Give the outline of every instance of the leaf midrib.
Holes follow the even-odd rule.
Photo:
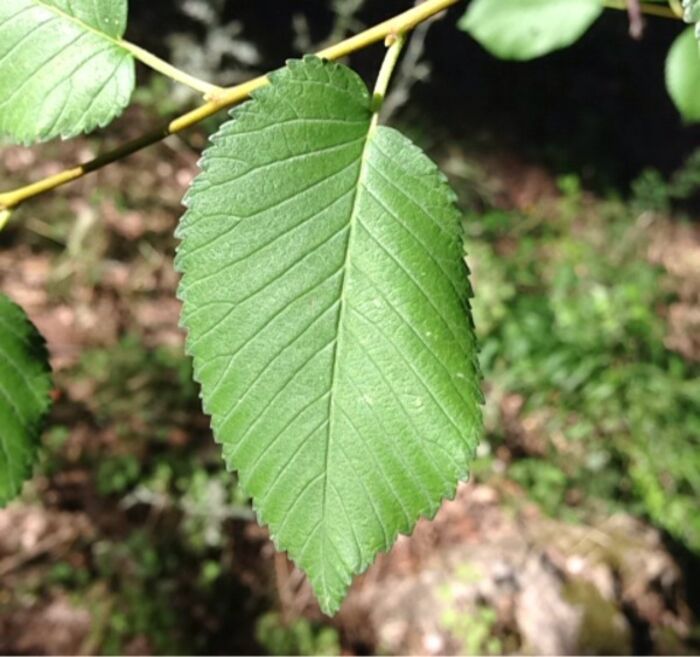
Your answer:
[[[344,313],[347,302],[345,298],[353,239],[359,208],[360,193],[363,187],[368,168],[368,162],[367,153],[370,146],[372,137],[376,131],[376,112],[370,116],[367,133],[360,157],[360,163],[349,221],[349,228],[344,257],[343,270],[339,300],[338,318],[336,324],[336,337],[333,352],[333,360],[331,378],[331,387],[328,400],[328,423],[325,455],[324,456],[324,480],[321,509],[322,517],[321,560],[325,564],[323,552],[327,538],[325,527],[328,480],[328,471],[331,440],[334,429],[334,401],[341,347],[341,328],[343,324]],[[322,573],[322,579],[326,587],[325,566]]]
[[[93,26],[70,14],[53,5],[48,4],[43,0],[30,0],[36,5],[52,13],[58,17],[76,25],[80,28],[93,34],[109,42],[118,48],[126,52],[130,52],[122,39],[113,37],[105,32],[101,31]]]

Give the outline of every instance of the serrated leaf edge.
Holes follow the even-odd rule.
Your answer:
[[[420,519],[432,520],[444,502],[455,498],[459,484],[469,479],[469,465],[476,456],[476,445],[467,452],[464,469],[460,473],[456,483],[444,489],[435,504],[426,506],[414,517],[411,527],[404,531],[398,529],[390,534],[387,547],[378,551],[369,559],[362,560],[359,567],[351,574],[343,573],[342,581],[345,588],[343,600],[322,599],[322,594],[317,592],[321,609],[325,614],[332,616],[338,611],[354,578],[365,572],[375,561],[378,556],[389,552],[400,535],[410,536]],[[431,171],[440,185],[447,201],[453,208],[457,209],[457,197],[446,176],[432,160],[414,143],[407,139],[407,143],[430,163]],[[216,143],[218,132],[237,119],[237,114],[243,111],[266,93],[270,93],[271,87],[277,83],[281,70],[269,74],[270,85],[251,92],[251,99],[229,112],[231,120],[222,124],[216,134],[212,135],[209,140],[212,144]],[[251,497],[251,504],[260,524],[268,528],[271,539],[277,551],[286,553],[294,561],[282,539],[275,535],[266,519],[264,511],[258,508],[255,499]],[[462,303],[473,331],[474,325],[469,298],[474,297],[470,281]],[[287,60],[286,65],[314,60],[329,66],[342,66],[334,62],[311,55],[306,55],[300,60]],[[210,415],[207,402],[202,393],[199,367],[195,364],[193,368],[195,381],[200,384],[199,396],[205,413]],[[364,165],[364,155],[371,136],[377,128],[392,130],[383,126],[371,126],[368,132],[357,187],[359,191]],[[189,212],[193,193],[196,189],[196,178],[183,198],[183,205]],[[189,347],[190,337],[181,315],[179,325],[187,334],[185,349],[187,354],[194,359]],[[206,156],[210,149],[208,148],[203,153],[197,164],[201,172],[206,172]],[[478,379],[483,379],[477,356],[475,351],[473,363]],[[186,300],[181,280],[177,290],[177,298],[184,304]],[[483,418],[480,417],[478,423],[474,428],[476,434],[481,435],[483,431]],[[222,451],[222,456],[227,472],[237,472],[235,465],[227,463]],[[175,269],[181,274],[178,264],[180,245],[176,248]],[[468,278],[469,269],[464,256],[461,263]],[[175,232],[175,237],[181,239],[180,222]],[[213,431],[215,442],[220,445],[224,444]],[[460,239],[463,245],[463,227],[460,223]],[[483,393],[480,389],[480,403],[484,402]],[[357,204],[353,203],[353,214]],[[368,103],[371,97],[368,92]]]
[[[131,64],[129,74],[131,92],[121,97],[112,105],[112,113],[104,118],[87,122],[84,127],[65,131],[55,134],[51,134],[50,127],[44,128],[36,134],[21,134],[8,131],[0,131],[0,136],[11,138],[17,145],[29,146],[50,141],[58,137],[63,141],[104,128],[120,116],[129,104],[135,85],[135,61],[133,55],[126,47],[121,40],[101,31],[96,28],[52,5],[49,5],[41,0],[31,0],[37,7],[51,13],[68,22],[75,24],[81,29],[89,32],[110,43],[122,51],[122,56]],[[107,80],[111,80],[115,72],[125,63],[123,58]]]
[[[27,335],[18,334],[1,315],[0,322],[4,329],[15,336],[22,342],[27,344],[30,350],[36,351],[44,366],[42,374],[51,376],[52,369],[50,365],[47,344],[45,339],[23,309],[8,296],[0,292],[0,297],[4,297],[15,310],[18,320],[23,322],[27,330]],[[38,440],[52,407],[51,388],[49,385],[43,398],[45,402],[41,413],[34,421],[31,426],[25,427],[26,431],[33,433],[35,438],[32,452],[28,454],[23,463],[19,463],[21,470],[16,495],[20,494],[24,484],[31,476],[39,447]],[[0,444],[4,453],[7,453],[4,436],[0,427]],[[15,498],[13,497],[5,499],[0,497],[0,509],[5,506]],[[14,364],[0,352],[0,359],[7,360],[14,368]]]

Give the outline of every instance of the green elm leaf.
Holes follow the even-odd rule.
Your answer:
[[[21,308],[15,304],[6,296],[0,293],[0,507],[4,505],[19,493],[24,482],[30,475],[37,456],[38,444],[44,419],[50,407],[51,374],[44,340]]]
[[[184,303],[182,317],[204,402],[228,467],[236,470],[275,542],[307,573],[324,612],[333,613],[342,601],[353,575],[365,570],[378,552],[390,548],[399,533],[409,533],[420,516],[433,517],[443,498],[453,496],[459,480],[466,478],[481,428],[481,394],[469,302],[470,290],[455,196],[434,164],[398,131],[374,124],[369,93],[359,77],[346,67],[308,56],[271,75],[271,85],[256,92],[216,134],[186,200],[189,209],[180,223],[177,266],[182,275],[179,295]]]
[[[129,102],[135,85],[133,57],[121,44],[127,21],[127,0],[0,0],[0,127],[0,135],[5,135],[20,143],[28,144],[57,137],[68,138],[103,127],[119,115]]]
[[[493,55],[502,59],[517,60],[530,60],[569,46],[578,40],[601,14],[603,7],[601,0],[473,0],[459,23],[459,27],[468,33]]]
[[[676,38],[669,51],[666,62],[666,84],[668,92],[684,120],[689,123],[700,122],[700,49],[692,28],[687,28]]]

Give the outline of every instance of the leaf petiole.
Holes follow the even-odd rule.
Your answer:
[[[399,34],[391,34],[387,37],[386,41],[388,48],[381,66],[373,92],[372,109],[374,113],[373,124],[378,120],[378,115],[387,93],[388,86],[402,50],[407,38],[405,31]]]
[[[126,50],[136,59],[145,65],[159,73],[175,81],[203,94],[205,101],[218,96],[225,88],[210,83],[190,75],[174,66],[150,52],[132,43],[124,40],[119,40],[119,45]]]

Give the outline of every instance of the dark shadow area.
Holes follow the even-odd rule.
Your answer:
[[[469,143],[516,150],[558,172],[579,174],[587,187],[600,191],[627,185],[649,166],[668,174],[679,167],[698,142],[700,127],[685,127],[667,95],[664,84],[664,61],[670,45],[683,26],[674,20],[649,18],[643,40],[634,42],[629,36],[625,12],[608,11],[574,47],[525,63],[499,61],[480,47],[471,37],[454,27],[464,9],[460,4],[432,27],[427,43],[428,58],[434,69],[429,81],[416,86],[410,104],[419,105],[436,126],[444,126],[452,138]],[[244,37],[259,46],[266,68],[278,67],[286,59],[294,55],[292,22],[295,14],[306,15],[313,39],[322,41],[332,24],[333,15],[329,2],[275,2],[267,2],[263,13],[257,3],[231,3],[226,16],[241,21]],[[167,55],[163,48],[164,38],[169,32],[198,29],[192,22],[172,11],[172,2],[135,3],[132,9],[134,37]],[[395,1],[371,3],[358,14],[363,23],[369,26],[407,8],[410,3]],[[352,65],[369,81],[376,72],[382,51],[376,47],[352,56]]]

